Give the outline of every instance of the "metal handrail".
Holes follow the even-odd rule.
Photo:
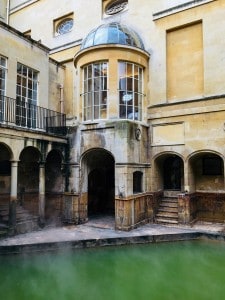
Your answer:
[[[30,101],[24,101],[20,99],[15,99],[1,95],[0,96],[0,123],[4,124],[4,125],[20,127],[29,129],[40,130],[49,133],[66,136],[66,115],[62,113],[38,106],[29,102]]]

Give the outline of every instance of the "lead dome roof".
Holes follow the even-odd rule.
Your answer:
[[[131,46],[143,49],[144,51],[144,45],[141,39],[138,34],[128,27],[119,23],[115,22],[111,22],[113,23],[103,24],[92,30],[86,37],[83,41],[81,46],[81,50],[91,47],[99,45],[110,44],[117,44]]]

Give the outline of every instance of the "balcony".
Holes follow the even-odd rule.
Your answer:
[[[4,96],[0,95],[0,124],[4,124],[6,126],[14,127],[18,127],[26,129],[39,130],[48,133],[62,136],[66,136],[66,115],[58,112],[41,107],[25,101],[17,100]]]

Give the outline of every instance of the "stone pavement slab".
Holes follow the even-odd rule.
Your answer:
[[[54,228],[46,228],[42,230],[18,235],[0,240],[0,253],[8,253],[6,252],[20,253],[25,249],[28,251],[54,250],[56,248],[62,248],[65,246],[70,246],[73,248],[79,248],[100,246],[128,244],[154,242],[166,241],[185,240],[199,238],[200,234],[205,233],[214,233],[219,234],[224,228],[224,224],[199,223],[192,227],[188,226],[164,226],[157,224],[147,224],[128,232],[115,230],[114,227],[114,219],[111,217],[106,217],[104,218],[99,218],[91,219],[88,223],[80,225],[73,225]]]

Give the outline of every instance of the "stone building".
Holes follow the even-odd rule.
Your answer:
[[[41,224],[61,219],[65,223],[85,223],[92,214],[113,214],[115,218],[115,229],[128,230],[147,222],[189,224],[195,220],[224,221],[225,211],[224,148],[225,48],[225,3],[221,0],[176,0],[172,1],[162,0],[89,0],[65,1],[56,6],[56,0],[4,1],[1,5],[1,36],[5,42],[0,44],[1,70],[1,100],[4,104],[8,98],[15,99],[14,123],[4,119],[1,123],[0,159],[1,163],[0,188],[2,201],[24,200],[31,215],[37,215]],[[29,98],[29,82],[27,82],[27,94],[23,96],[20,69],[26,68],[38,86]],[[55,112],[51,116],[46,114],[41,128],[37,126],[39,106]],[[15,214],[9,210],[10,219],[17,224]],[[16,185],[16,173],[19,179]],[[28,106],[32,105],[33,113]]]

